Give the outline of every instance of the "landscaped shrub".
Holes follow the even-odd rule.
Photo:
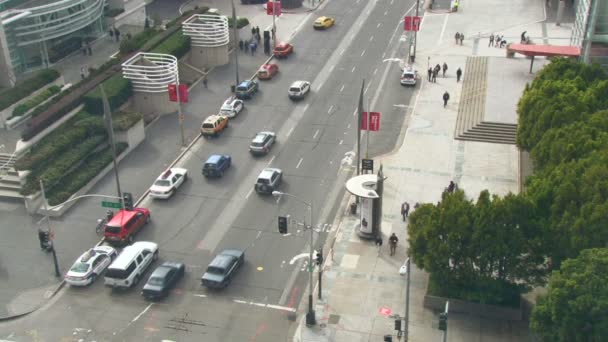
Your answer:
[[[54,158],[70,147],[78,145],[89,136],[100,135],[105,132],[103,121],[100,117],[84,112],[80,112],[64,124],[42,139],[34,146],[30,152],[18,160],[15,164],[16,170],[31,170],[40,169]]]
[[[3,110],[22,99],[30,95],[37,90],[60,77],[60,73],[53,69],[46,69],[39,72],[34,76],[16,85],[15,87],[6,89],[0,93],[0,110]]]
[[[27,101],[15,107],[12,113],[12,116],[20,116],[26,113],[33,108],[45,101],[52,96],[60,92],[62,88],[56,85],[53,85]]]
[[[154,53],[160,53],[172,55],[179,59],[187,53],[190,49],[190,37],[183,35],[182,31],[178,30],[171,35],[150,51]]]
[[[105,92],[110,106],[111,111],[116,110],[130,98],[132,94],[132,87],[130,81],[123,77],[121,73],[117,73],[102,83]],[[95,89],[84,96],[85,110],[92,114],[103,115],[103,105],[101,92],[98,86]]]
[[[98,175],[105,167],[111,163],[112,159],[112,154],[109,145],[105,148],[91,154],[82,162],[80,166],[74,169],[65,176],[59,183],[52,187],[47,192],[47,197],[48,201],[51,206],[65,202],[71,196]],[[121,153],[129,146],[125,143],[118,143],[116,145],[117,155]]]
[[[122,8],[114,8],[110,9],[107,9],[104,14],[104,16],[109,17],[115,17],[122,13],[123,13],[126,11]]]
[[[248,25],[249,23],[248,19],[245,17],[237,17],[237,29],[240,29]],[[230,28],[234,27],[233,26],[233,21],[232,17],[228,17],[228,23]]]
[[[113,115],[113,126],[114,130],[119,131],[126,131],[134,125],[143,118],[142,114],[138,112],[129,112],[119,111]]]
[[[158,34],[158,31],[151,29],[147,29],[137,34],[130,39],[123,39],[120,44],[120,53],[124,55],[136,51],[142,47],[147,41],[153,37]]]
[[[21,190],[22,195],[29,195],[39,190],[39,181],[41,178],[48,187],[53,187],[70,171],[75,167],[78,168],[81,161],[97,148],[101,143],[107,140],[106,135],[96,135],[88,138],[79,144],[73,146],[53,160],[42,170],[35,170],[28,175],[25,183]]]
[[[179,17],[168,22],[165,26],[167,29],[172,27],[175,26],[178,21],[184,19],[184,20],[188,18],[194,14],[202,14],[207,12],[209,8],[207,7],[200,7],[200,9],[197,5],[195,8],[182,13],[183,14]]]

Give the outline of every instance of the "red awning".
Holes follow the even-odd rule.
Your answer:
[[[528,56],[545,56],[549,57],[554,56],[577,57],[581,54],[580,48],[575,46],[564,46],[542,45],[515,44],[513,43],[508,45],[508,50]]]

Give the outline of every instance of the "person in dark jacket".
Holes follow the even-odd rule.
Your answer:
[[[396,250],[397,244],[399,240],[395,233],[392,233],[390,237],[389,238],[390,254],[391,256],[394,255]]]
[[[457,84],[460,80],[462,75],[462,71],[459,67],[456,72],[457,80]]]
[[[444,109],[447,105],[447,103],[450,97],[449,93],[446,90],[443,95],[444,107]]]

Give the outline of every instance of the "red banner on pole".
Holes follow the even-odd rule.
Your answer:
[[[274,9],[274,15],[276,16],[280,16],[281,14],[281,2],[279,1],[268,1],[266,5],[267,15],[273,15],[273,7]]]
[[[368,119],[368,112],[364,112],[362,113],[361,122],[361,130],[378,131],[380,130],[380,118],[381,114],[378,112],[372,112],[370,113],[370,117]],[[368,121],[369,123],[369,130],[368,127]]]
[[[180,84],[179,87],[179,92],[180,102],[183,103],[187,103],[188,101],[188,92],[187,85],[185,84]],[[172,83],[168,85],[169,100],[172,102],[177,102],[177,98],[176,85]]]
[[[407,16],[405,17],[404,18],[404,30],[407,31],[419,31],[419,29],[421,21],[421,17],[419,16]]]

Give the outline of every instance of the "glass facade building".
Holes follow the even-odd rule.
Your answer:
[[[597,63],[608,70],[608,1],[604,0],[577,0],[575,3],[575,15],[576,15],[571,38],[571,45],[573,45],[581,47],[582,57],[583,61],[590,63]]]

